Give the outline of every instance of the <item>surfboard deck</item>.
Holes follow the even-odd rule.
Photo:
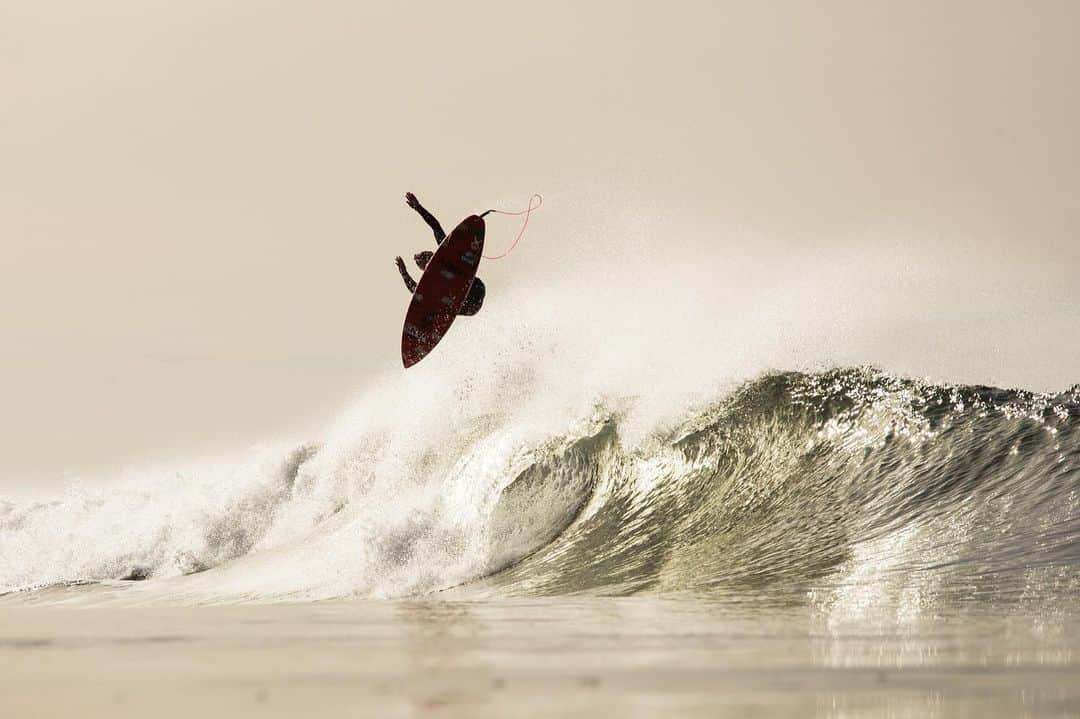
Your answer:
[[[418,281],[405,318],[401,342],[401,354],[404,367],[409,368],[427,356],[442,339],[453,322],[466,298],[476,274],[483,250],[485,231],[484,219],[476,215],[471,215],[461,222],[438,248]]]

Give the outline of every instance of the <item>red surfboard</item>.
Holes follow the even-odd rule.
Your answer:
[[[475,277],[482,254],[485,234],[485,221],[477,215],[471,215],[461,222],[438,248],[420,278],[409,306],[404,324],[401,343],[402,360],[405,368],[409,368],[425,357],[443,338],[459,312]]]

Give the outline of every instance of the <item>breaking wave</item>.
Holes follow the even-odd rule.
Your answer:
[[[692,403],[678,415],[644,421],[635,398],[588,398],[572,408],[544,406],[542,392],[511,410],[466,401],[474,388],[458,385],[438,400],[474,408],[435,425],[407,410],[408,391],[396,411],[386,398],[364,402],[319,444],[258,450],[241,462],[216,462],[123,481],[97,490],[73,488],[58,502],[0,505],[0,587],[12,602],[79,591],[120,600],[193,602],[307,600],[340,597],[397,597],[442,592],[468,596],[664,593],[692,592],[727,598],[765,592],[772,597],[912,606],[945,601],[1003,604],[1070,601],[1080,587],[1080,387],[1056,395],[900,379],[869,367],[810,373],[773,373]],[[503,391],[530,384],[529,374],[503,373]],[[414,391],[434,392],[423,382]]]

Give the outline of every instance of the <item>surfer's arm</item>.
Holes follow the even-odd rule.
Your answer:
[[[402,258],[398,256],[395,261],[405,285],[410,292],[414,292],[416,288],[417,284],[411,277]]]
[[[406,193],[406,202],[409,207],[413,209],[420,215],[433,231],[437,244],[441,244],[446,238],[446,234],[437,219],[425,208],[421,205],[415,195],[411,193]]]

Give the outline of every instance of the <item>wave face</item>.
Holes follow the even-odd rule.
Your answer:
[[[940,599],[1010,601],[1067,598],[1080,586],[1080,409],[1075,392],[1051,397],[979,387],[930,386],[861,369],[814,375],[780,374],[752,383],[712,409],[697,416],[651,451],[604,459],[604,479],[588,511],[554,543],[484,583],[502,589],[560,593],[581,591],[636,592],[786,590],[798,596],[835,588],[872,587],[876,600],[900,602],[912,593]]]
[[[843,607],[847,616],[863,607],[893,606],[900,612],[954,601],[1067,606],[1080,587],[1080,387],[1056,396],[982,387],[927,384],[860,368],[813,374],[781,373],[762,377],[643,432],[626,399],[601,402],[570,416],[481,412],[432,428],[395,419],[348,425],[318,445],[264,450],[245,460],[128,481],[98,492],[74,491],[58,502],[27,505],[0,504],[0,589],[31,597],[23,590],[89,582],[126,597],[190,602],[409,596],[446,590],[469,596],[665,593],[692,592],[724,597],[766,594],[780,601],[817,601]]]

